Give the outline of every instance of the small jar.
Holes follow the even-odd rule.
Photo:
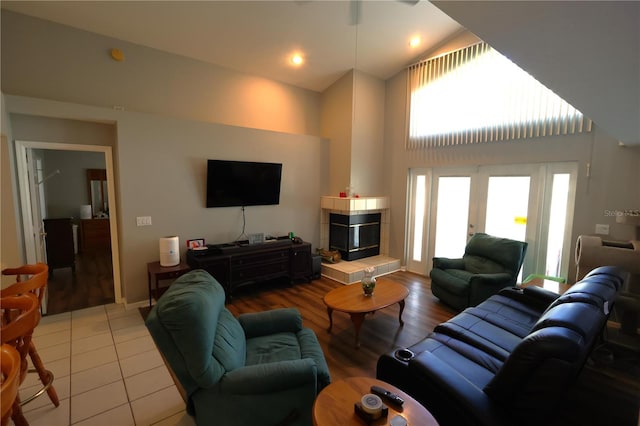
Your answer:
[[[373,275],[375,271],[374,267],[369,267],[364,270],[364,275],[361,281],[361,283],[365,296],[370,296],[373,294],[376,282],[376,280]]]

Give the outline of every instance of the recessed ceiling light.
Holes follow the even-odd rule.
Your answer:
[[[414,48],[420,45],[421,41],[421,40],[420,36],[415,36],[410,39],[409,44],[412,48]]]
[[[304,59],[301,54],[295,53],[297,54],[292,55],[291,59],[290,60],[293,65],[297,66],[302,65],[302,64],[304,61]]]

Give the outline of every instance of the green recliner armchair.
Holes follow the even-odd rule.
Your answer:
[[[222,286],[205,270],[194,270],[184,275],[173,283],[149,313],[145,323],[157,346],[183,387],[187,397],[187,412],[194,417],[197,425],[312,425],[312,406],[318,392],[330,382],[330,374],[321,348],[314,331],[303,327],[300,312],[294,307],[241,315],[236,319],[225,306],[225,293]]]
[[[443,302],[459,310],[471,306],[475,306],[503,288],[516,285],[517,276],[524,260],[528,244],[524,242],[495,237],[484,233],[475,233],[467,244],[463,257],[459,259],[439,258],[433,258],[433,268],[430,273],[432,293]]]

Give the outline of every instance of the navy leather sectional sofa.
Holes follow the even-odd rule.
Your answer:
[[[398,387],[411,395],[429,409],[441,425],[501,425],[544,424],[551,418],[558,403],[562,402],[569,387],[573,384],[594,346],[599,340],[615,298],[627,278],[626,272],[616,267],[602,267],[594,270],[561,296],[537,287],[504,289],[477,306],[468,308],[450,320],[437,326],[425,339],[408,348],[394,351],[380,356],[377,366],[377,377]]]

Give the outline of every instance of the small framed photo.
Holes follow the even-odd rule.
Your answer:
[[[262,233],[256,233],[254,234],[249,234],[248,236],[249,240],[249,244],[257,244],[264,243],[264,234]]]
[[[205,247],[205,240],[203,239],[189,239],[191,240],[187,240],[186,244],[188,249],[196,249]]]

